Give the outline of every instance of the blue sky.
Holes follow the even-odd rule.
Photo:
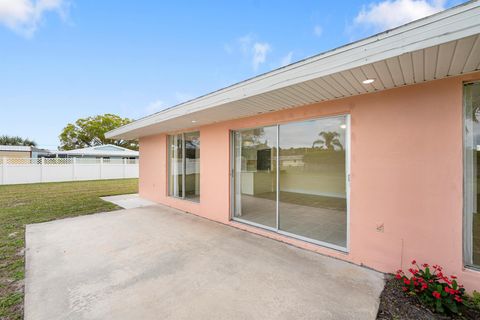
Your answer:
[[[404,23],[439,11],[462,2],[437,0],[335,1],[265,1],[259,0],[233,1],[146,1],[42,0],[0,0],[0,134],[17,135],[33,139],[41,146],[56,149],[60,132],[65,125],[79,118],[106,113],[112,113],[135,119],[231,84]]]

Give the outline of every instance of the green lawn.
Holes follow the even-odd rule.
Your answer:
[[[43,222],[70,217],[120,209],[116,205],[103,201],[98,197],[112,195],[138,193],[138,179],[123,179],[121,180],[108,180],[17,185],[0,186],[0,319],[21,319],[23,315],[23,290],[24,268],[25,226],[27,224]]]

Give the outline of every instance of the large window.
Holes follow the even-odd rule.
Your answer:
[[[234,169],[233,190],[233,219],[269,229],[280,233],[325,245],[342,250],[347,249],[347,177],[348,125],[347,116],[334,117],[237,131],[233,133],[234,155],[233,165]]]
[[[168,161],[168,191],[170,196],[186,199],[199,202],[200,194],[200,133],[198,132],[192,132],[173,135],[168,136],[168,148],[169,152]]]
[[[464,128],[464,199],[464,256],[466,265],[480,267],[480,214],[479,210],[480,200],[480,190],[479,186],[480,172],[480,153],[480,82],[466,84],[464,87],[464,109],[465,113],[464,117],[465,121]]]

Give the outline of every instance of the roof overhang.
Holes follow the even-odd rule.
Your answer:
[[[101,145],[90,147],[68,150],[56,150],[50,151],[50,154],[73,156],[106,156],[129,157],[134,157],[139,155],[138,151],[128,149],[123,147],[110,144]]]
[[[86,152],[76,151],[72,152],[62,151],[53,151],[49,153],[52,154],[60,155],[73,156],[95,156],[100,157],[98,156],[113,157],[134,157],[139,156],[139,152]]]
[[[347,97],[474,72],[480,69],[480,1],[476,0],[359,41],[303,60],[208,94],[143,118],[106,133],[106,138],[123,139],[133,139],[145,136],[174,131],[291,108],[314,103]],[[368,86],[361,82],[369,78],[377,80]]]

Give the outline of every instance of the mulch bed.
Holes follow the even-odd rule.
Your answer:
[[[434,320],[467,319],[480,320],[480,310],[468,308],[465,307],[462,311],[462,316],[454,316],[452,317],[439,315],[434,313],[427,308],[421,305],[418,299],[414,296],[409,296],[402,291],[402,283],[398,280],[392,277],[387,279],[385,287],[380,297],[380,301],[379,310],[377,316],[377,320]]]

